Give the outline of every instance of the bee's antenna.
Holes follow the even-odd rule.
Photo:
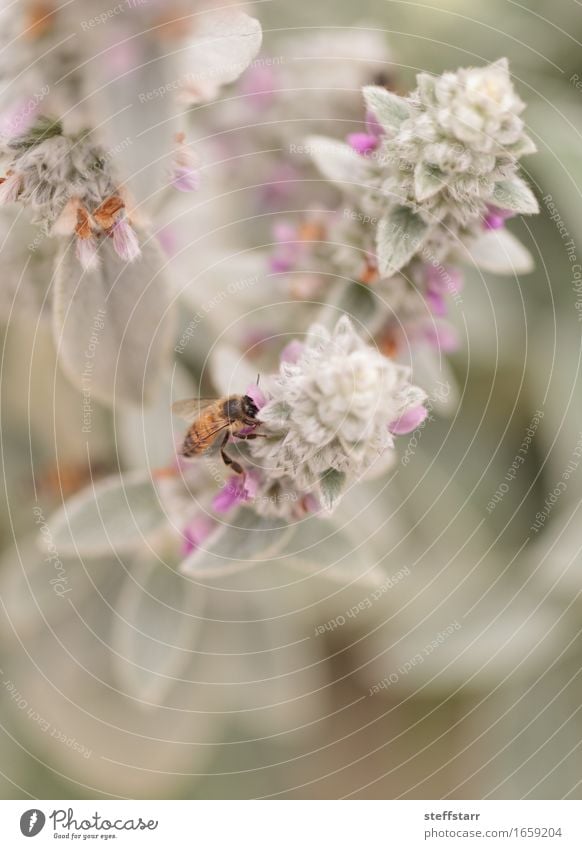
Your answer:
[[[256,384],[258,388],[259,385],[260,377],[260,372],[257,376]]]

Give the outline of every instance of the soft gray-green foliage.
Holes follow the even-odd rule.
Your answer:
[[[252,509],[242,507],[233,517],[225,521],[223,526],[200,547],[182,562],[181,570],[184,574],[197,579],[212,579],[245,570],[276,557],[293,532],[293,528],[280,519],[256,515]]]
[[[145,544],[148,538],[166,524],[167,520],[148,472],[136,472],[121,476],[112,476],[91,485],[68,501],[49,521],[51,539],[58,551],[64,555],[97,556],[115,551],[131,551]]]
[[[122,262],[106,239],[99,247],[100,264],[97,268],[87,272],[82,269],[70,244],[64,242],[56,264],[54,300],[54,323],[55,341],[63,367],[72,380],[87,394],[90,407],[92,399],[140,404],[151,399],[168,364],[168,354],[172,339],[173,318],[171,308],[171,296],[166,275],[165,262],[156,243],[151,238],[143,244],[142,255],[132,263]]]
[[[377,250],[379,266],[381,273],[388,277],[399,271],[418,252],[427,236],[429,229],[427,224],[409,208],[401,206],[397,206],[388,211],[379,221],[377,231]]]
[[[139,557],[127,576],[118,599],[112,637],[112,650],[120,687],[134,696],[145,708],[161,701],[177,679],[182,678],[195,657],[198,634],[204,623],[204,589],[177,572],[164,560],[151,554]]]

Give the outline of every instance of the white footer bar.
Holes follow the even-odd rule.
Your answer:
[[[526,849],[580,849],[582,845],[582,803],[578,801],[206,801],[11,801],[0,801],[1,846],[90,845],[124,847],[200,847],[217,849],[354,849],[390,847],[396,849],[475,847],[522,847]]]

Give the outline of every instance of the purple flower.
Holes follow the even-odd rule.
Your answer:
[[[114,249],[120,258],[128,262],[134,261],[141,255],[141,251],[136,233],[126,219],[122,217],[117,220],[112,229],[112,236]]]
[[[432,313],[438,316],[444,316],[447,312],[447,307],[446,302],[442,294],[439,292],[429,289],[424,296]]]
[[[270,257],[269,264],[271,272],[276,273],[284,273],[291,270],[295,265],[294,259],[289,256],[284,256],[282,252],[279,253]]]
[[[441,316],[445,315],[447,311],[446,302],[444,297],[447,292],[454,294],[460,291],[462,287],[462,277],[458,269],[448,266],[435,266],[428,263],[425,267],[425,277],[427,290],[425,296],[427,302],[432,312],[436,315]]]
[[[503,228],[507,219],[513,217],[514,213],[509,210],[502,209],[489,205],[488,208],[488,212],[484,219],[483,225],[486,230],[495,230]]]
[[[269,107],[273,101],[275,77],[273,69],[267,66],[253,66],[244,75],[241,82],[241,89],[243,94],[247,97],[252,106],[259,110],[265,109]]]
[[[247,472],[243,475],[235,475],[229,478],[218,494],[213,497],[212,504],[213,509],[218,513],[225,513],[231,510],[235,506],[243,502],[247,501],[255,496],[258,488],[258,478],[256,474],[252,472]]]
[[[379,140],[376,135],[364,133],[352,133],[347,136],[347,142],[352,148],[356,152],[361,155],[365,155],[375,150],[379,144]]]
[[[388,425],[388,430],[395,435],[403,435],[411,432],[417,428],[426,418],[428,414],[427,409],[422,405],[418,405],[404,412],[399,418]]]
[[[305,248],[298,239],[298,235],[295,227],[287,222],[281,221],[274,225],[273,230],[274,239],[278,244],[269,262],[272,273],[283,273],[291,270],[296,266]]]
[[[296,240],[297,235],[296,230],[294,225],[286,221],[279,221],[273,225],[273,234],[275,241],[282,243]]]
[[[457,350],[459,346],[458,336],[454,328],[447,322],[432,322],[426,322],[423,328],[423,337],[428,344],[438,350],[447,353],[452,352]]]
[[[172,177],[172,184],[177,190],[185,193],[195,191],[200,187],[200,174],[198,170],[187,166],[179,166],[174,169]]]
[[[175,255],[177,251],[177,242],[176,233],[170,224],[159,229],[156,235],[161,246],[165,254],[169,257],[171,257]]]
[[[185,557],[200,547],[203,542],[207,539],[216,527],[216,522],[206,515],[198,515],[183,529],[182,554]]]
[[[259,410],[267,403],[267,399],[257,383],[252,383],[247,387],[246,391],[246,395],[251,398]]]
[[[245,492],[243,478],[239,475],[230,477],[222,488],[212,499],[212,508],[218,513],[225,513],[245,499]]]
[[[430,264],[425,266],[426,274],[426,285],[430,290],[443,294],[447,291],[453,293],[461,291],[463,282],[461,273],[457,268],[450,266],[435,266]]]
[[[244,476],[244,487],[247,500],[254,498],[257,494],[259,487],[260,478],[259,473],[253,470],[248,470]]]

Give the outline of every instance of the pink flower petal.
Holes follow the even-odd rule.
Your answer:
[[[432,313],[438,316],[444,316],[447,312],[447,306],[443,295],[438,292],[429,290],[425,295],[426,300]]]
[[[198,515],[185,527],[183,531],[182,554],[184,557],[200,547],[203,542],[209,537],[216,527],[216,522],[209,517],[204,515]]]
[[[185,193],[195,191],[199,189],[201,180],[199,171],[187,166],[175,167],[172,177],[172,186],[178,190]]]
[[[463,283],[461,272],[456,268],[452,266],[435,266],[428,263],[425,267],[425,278],[428,289],[433,292],[441,294],[450,293],[455,293],[461,291]]]
[[[279,254],[280,255],[275,255],[269,258],[269,265],[271,272],[275,274],[288,272],[294,267],[295,263],[290,257]]]
[[[112,229],[113,246],[120,258],[128,262],[132,262],[141,255],[141,251],[136,233],[125,218],[119,218]]]
[[[501,216],[495,213],[489,213],[484,220],[484,225],[485,229],[490,230],[497,230],[503,228],[505,224],[505,219]]]
[[[241,82],[241,91],[246,96],[253,107],[259,110],[265,109],[269,107],[273,101],[274,97],[275,76],[273,68],[268,66],[252,66],[243,76]]]
[[[245,472],[244,479],[244,488],[246,496],[246,500],[250,500],[256,497],[259,488],[260,480],[260,474],[256,471],[251,469]]]
[[[100,263],[96,241],[92,238],[82,239],[77,237],[76,244],[76,256],[84,270],[88,271],[96,269]]]
[[[233,507],[246,500],[246,492],[243,480],[243,476],[235,475],[237,476],[230,477],[222,488],[212,499],[212,508],[218,513],[225,513],[231,510]]]
[[[436,267],[431,264],[425,265],[425,274],[426,284],[429,290],[440,293],[446,292],[447,288],[447,279],[445,269],[442,267]]]
[[[242,475],[235,475],[229,478],[226,483],[217,495],[215,495],[212,501],[212,507],[218,513],[225,513],[240,503],[245,502],[255,497],[257,493],[260,480],[258,473],[251,470]]]
[[[178,245],[177,242],[177,237],[175,229],[170,225],[166,225],[157,232],[157,238],[164,252],[170,257],[176,254]]]
[[[267,402],[266,397],[260,388],[256,383],[251,383],[247,388],[245,393],[255,404],[259,410],[264,407]]]
[[[366,123],[366,127],[368,134],[372,135],[379,139],[385,134],[384,129],[378,120],[375,114],[372,110],[367,110],[365,119]]]
[[[363,155],[369,153],[377,148],[379,144],[377,136],[365,133],[352,133],[347,136],[347,142],[358,154]]]
[[[422,330],[422,334],[426,342],[437,350],[448,353],[458,350],[459,344],[458,336],[456,330],[447,322],[441,321],[437,323],[431,322],[427,322]]]
[[[428,412],[426,408],[421,404],[406,411],[396,420],[389,424],[388,428],[391,433],[395,435],[403,435],[409,433],[414,430],[426,419]]]
[[[295,226],[286,221],[278,221],[273,227],[273,236],[277,242],[287,242],[296,240],[297,234]]]
[[[488,214],[484,217],[483,225],[486,230],[495,230],[503,228],[507,219],[513,217],[514,213],[509,210],[501,209],[490,205],[488,208]]]

